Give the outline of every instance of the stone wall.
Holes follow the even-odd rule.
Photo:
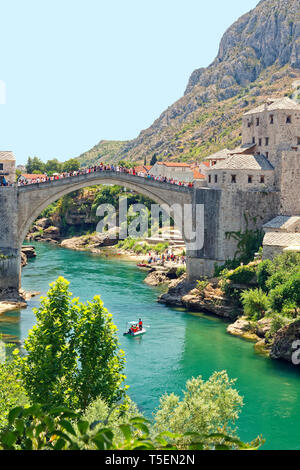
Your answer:
[[[247,144],[252,142],[256,143],[256,150],[262,154],[267,156],[270,161],[275,168],[276,178],[276,184],[279,184],[280,176],[280,169],[281,151],[285,150],[289,150],[293,147],[300,147],[300,111],[291,109],[287,110],[280,110],[268,111],[243,116],[242,133],[242,143]],[[290,123],[286,122],[288,117],[290,117]],[[273,115],[273,122],[271,118]]]
[[[21,242],[19,242],[17,222],[18,222],[17,191],[17,187],[0,187],[0,253],[7,256],[7,259],[0,260],[0,289],[9,288],[18,289],[20,284],[20,248]]]
[[[246,190],[251,191],[266,188],[274,188],[274,170],[236,170],[214,170],[212,166],[209,172],[209,174],[207,177],[207,183],[208,187],[213,188],[221,188],[227,191]],[[232,175],[235,175],[236,179],[236,183],[232,182]],[[252,181],[250,183],[248,180],[249,175],[252,177]],[[262,183],[261,177],[265,177]]]
[[[285,215],[300,215],[300,146],[298,152],[295,151],[283,152],[282,156],[281,171],[281,193],[280,210],[280,214]]]
[[[11,184],[15,183],[16,181],[16,177],[15,160],[1,160],[0,158],[0,163],[3,164],[3,170],[0,171],[0,174],[4,174],[6,181],[7,181]]]

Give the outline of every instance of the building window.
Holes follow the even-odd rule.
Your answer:
[[[300,137],[297,137],[297,145],[300,145]]]
[[[4,163],[0,163],[0,170],[3,170],[4,169],[3,164]]]
[[[272,115],[270,115],[270,124],[274,124],[274,116]]]
[[[252,124],[251,121],[248,121],[247,126],[248,124],[248,128],[250,128]]]
[[[267,136],[265,139],[265,145],[268,146],[269,144],[269,139]]]
[[[260,183],[264,184],[265,182],[265,176],[262,175],[260,178]]]
[[[232,183],[236,183],[236,175],[231,175],[231,181]]]
[[[212,166],[216,165],[217,162],[216,161],[212,161]]]
[[[266,157],[268,160],[269,156],[269,152],[266,152]]]
[[[215,181],[216,184],[218,181],[218,176],[216,174],[214,179]]]
[[[292,123],[292,116],[287,116],[286,120],[286,124],[287,122],[288,124]]]
[[[252,143],[255,144],[255,137],[252,138]]]
[[[252,184],[253,180],[253,178],[250,174],[248,177],[248,184]]]
[[[211,182],[211,176],[210,174],[208,178],[209,182],[210,184]]]
[[[256,118],[256,126],[259,126],[260,122],[260,119],[258,118]]]
[[[262,146],[262,140],[263,139],[259,138],[259,146]]]

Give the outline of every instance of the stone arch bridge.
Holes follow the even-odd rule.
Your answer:
[[[0,292],[7,289],[20,289],[20,253],[22,244],[32,223],[47,206],[64,195],[85,187],[101,184],[116,184],[127,188],[148,197],[160,205],[164,204],[168,207],[178,203],[181,207],[187,204],[191,204],[193,209],[192,213],[194,218],[196,204],[204,205],[204,245],[202,249],[191,251],[187,250],[187,273],[190,280],[196,279],[204,275],[212,275],[215,263],[221,264],[229,257],[233,256],[236,244],[227,240],[225,234],[226,230],[241,230],[244,222],[243,211],[249,205],[255,217],[260,209],[260,198],[252,196],[248,198],[241,194],[234,195],[226,194],[221,190],[206,188],[192,188],[164,183],[120,172],[106,171],[99,171],[31,185],[15,187],[0,187]],[[275,199],[271,197],[263,206],[269,208],[268,215],[261,220],[261,224],[271,218],[269,214],[273,209]]]

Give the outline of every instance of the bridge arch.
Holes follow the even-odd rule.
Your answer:
[[[104,184],[113,184],[125,187],[145,196],[149,198],[158,204],[163,205],[170,211],[170,207],[175,203],[182,205],[185,203],[191,203],[192,199],[192,192],[191,188],[175,186],[166,183],[162,183],[131,175],[125,173],[105,172],[85,174],[49,182],[18,187],[18,199],[19,213],[18,228],[20,245],[22,244],[28,232],[30,227],[45,208],[65,195],[89,186]]]

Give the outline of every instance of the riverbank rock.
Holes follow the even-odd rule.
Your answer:
[[[29,258],[33,258],[36,257],[36,253],[35,248],[34,246],[24,245],[26,246],[22,246],[21,251],[21,266],[23,267],[27,265],[27,262]]]
[[[260,319],[256,324],[256,333],[259,337],[264,338],[265,338],[267,333],[269,332],[271,327],[272,319],[268,317],[267,317]]]
[[[213,279],[208,282],[206,287],[199,292],[199,289],[195,289],[182,298],[183,302],[187,309],[198,311],[204,311],[218,316],[224,318],[230,318],[228,319],[236,318],[239,312],[239,310],[235,303],[225,296],[223,292],[218,285],[218,280]]]
[[[96,252],[97,248],[112,246],[116,245],[118,242],[118,237],[119,229],[120,228],[116,227],[104,233],[98,233],[91,235],[84,235],[79,237],[75,237],[61,241],[61,245],[62,247],[74,250],[80,251],[84,251],[88,250]]]
[[[7,312],[19,309],[27,308],[27,301],[31,299],[31,298],[40,294],[39,292],[26,292],[21,289],[19,291],[14,289],[7,289],[3,290],[0,290],[0,315]]]
[[[157,286],[161,284],[164,284],[170,281],[166,275],[166,274],[165,270],[162,270],[152,269],[149,273],[147,277],[145,278],[144,282],[149,285],[153,286]]]
[[[145,278],[144,282],[149,285],[156,286],[169,283],[173,280],[178,278],[176,272],[177,272],[177,268],[178,267],[174,266],[170,268],[162,266],[155,266],[151,268],[150,269],[148,276]]]
[[[168,292],[159,296],[158,301],[159,303],[163,303],[168,305],[185,307],[183,302],[182,298],[195,287],[195,283],[191,282],[186,279],[186,275],[184,275],[180,278],[170,282]]]
[[[245,339],[258,342],[259,340],[258,336],[256,334],[253,326],[249,320],[248,321],[246,317],[242,317],[238,319],[232,324],[227,327],[227,332],[232,335],[241,337]]]
[[[275,334],[271,348],[270,357],[273,359],[281,359],[293,363],[293,354],[295,350],[300,349],[299,346],[293,347],[293,343],[300,340],[300,320],[299,320],[283,327]]]

